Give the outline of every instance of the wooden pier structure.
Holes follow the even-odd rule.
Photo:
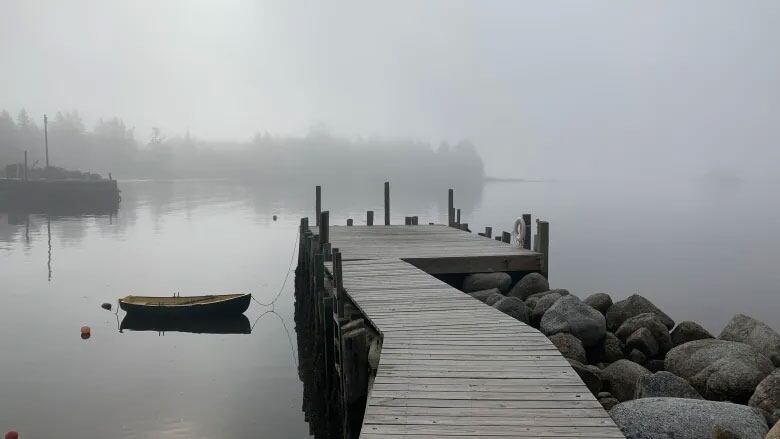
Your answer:
[[[475,235],[461,229],[450,206],[449,225],[396,225],[330,226],[327,210],[321,213],[316,226],[310,227],[306,217],[301,221],[297,301],[307,310],[313,336],[323,345],[317,362],[325,369],[323,389],[337,401],[344,419],[344,437],[371,439],[489,437],[623,438],[622,434],[557,348],[541,332],[458,290],[445,281],[471,273],[503,271],[518,277],[530,272],[547,272],[547,225],[541,226],[533,248],[544,248],[545,253],[521,248],[483,234]]]

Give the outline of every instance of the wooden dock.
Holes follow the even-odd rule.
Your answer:
[[[373,381],[368,387],[360,437],[368,439],[422,437],[427,439],[464,437],[477,438],[498,437],[621,438],[622,434],[568,363],[549,340],[535,329],[467,295],[434,276],[496,271],[522,272],[543,271],[546,258],[541,254],[443,225],[328,226],[326,221],[323,227],[304,228],[310,243],[302,243],[302,249],[321,246],[338,250],[334,255],[335,262],[324,262],[326,281],[333,278],[335,302],[349,302],[381,337],[381,350]],[[338,314],[342,304],[325,310]]]

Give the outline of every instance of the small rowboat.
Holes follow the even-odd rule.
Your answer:
[[[241,314],[248,308],[251,298],[251,294],[225,294],[223,295],[188,296],[170,296],[166,297],[144,296],[129,296],[119,299],[119,306],[128,313],[141,314],[153,316],[178,317],[201,316],[211,316],[216,317]]]

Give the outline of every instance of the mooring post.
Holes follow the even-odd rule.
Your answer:
[[[419,220],[418,216],[412,216],[412,225],[418,225],[418,222]]]
[[[548,264],[549,262],[549,223],[546,221],[541,221],[537,222],[539,246],[538,244],[539,251],[542,255],[542,267],[541,274],[548,278],[549,268]]]
[[[353,219],[349,218],[348,220],[347,218],[347,222],[346,225],[349,226],[353,226]]]
[[[510,243],[511,241],[511,235],[509,232],[503,231],[502,234],[502,239],[501,237],[502,242],[506,243]]]
[[[329,211],[324,211],[320,213],[319,227],[320,245],[323,245],[330,242],[329,239]]]
[[[24,181],[27,181],[28,179],[28,153],[25,149],[24,154],[24,174],[23,172]]]
[[[531,246],[531,237],[532,233],[531,228],[531,214],[523,214],[522,219],[525,226],[523,241],[523,248],[530,250]]]
[[[409,216],[405,216],[405,225],[411,225],[411,217]]]
[[[367,225],[369,226],[373,226],[374,212],[375,211],[367,211],[366,222]]]
[[[492,227],[486,226],[485,229],[484,236],[488,238],[491,238],[492,236]]]
[[[390,183],[385,181],[384,186],[384,219],[385,225],[390,225]]]
[[[334,286],[337,305],[337,314],[339,318],[344,317],[344,308],[343,285],[342,255],[340,251],[334,251],[333,257],[334,279]]]
[[[304,255],[304,236],[306,231],[309,230],[308,221],[308,216],[300,219],[299,238],[298,261],[298,266],[301,268]]]
[[[321,186],[317,184],[315,191],[315,197],[316,221],[316,225],[319,226],[320,225],[321,205]]]
[[[455,222],[454,213],[454,189],[450,188],[448,191],[448,226],[452,228]]]
[[[461,209],[459,208],[457,209],[456,210],[456,225],[459,226],[460,226],[461,222]]]
[[[331,261],[332,259],[331,247],[332,243],[328,242],[322,245],[322,251],[324,258],[325,261]]]

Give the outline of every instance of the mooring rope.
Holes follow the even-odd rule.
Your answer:
[[[259,301],[253,296],[251,296],[252,300],[253,300],[262,306],[273,306],[283,292],[292,270],[293,262],[294,258],[296,254],[296,247],[298,243],[298,234],[296,234],[296,239],[295,239],[287,272],[282,285],[278,292],[271,302],[267,303],[267,304]]]

